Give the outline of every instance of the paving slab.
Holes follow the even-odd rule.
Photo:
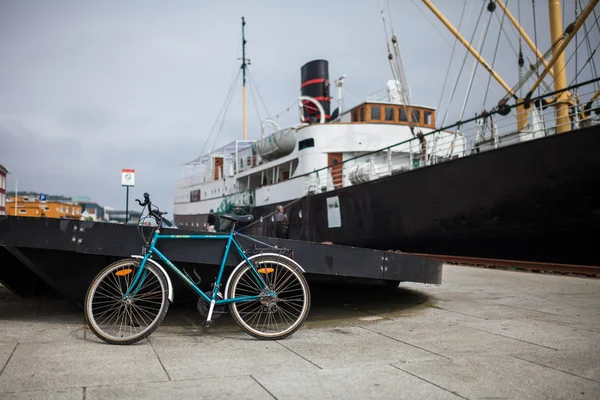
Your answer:
[[[113,346],[87,341],[73,339],[69,341],[60,341],[44,343],[20,343],[0,377],[0,398],[2,392],[57,389],[112,384],[116,382],[129,383],[142,383],[168,380],[166,375],[152,347],[147,341],[131,346]]]
[[[16,347],[18,343],[16,342],[12,342],[14,343],[7,342],[9,343],[0,343],[0,371],[2,371],[9,359],[9,358],[15,350]]]
[[[508,297],[501,299],[490,300],[503,305],[538,311],[552,315],[560,315],[565,316],[574,315],[596,317],[600,316],[600,310],[596,307],[600,300],[600,293],[581,295],[576,295],[552,294],[546,293],[533,296],[530,292],[521,296]],[[600,291],[600,285],[598,285],[596,290]]]
[[[235,376],[227,377],[153,383],[141,385],[116,385],[88,388],[86,392],[86,400],[125,399],[135,400],[168,399],[175,399],[179,400],[190,399],[241,399],[256,400],[273,398],[256,380],[249,376]]]
[[[85,326],[82,311],[55,297],[19,298],[0,288],[0,398],[173,398],[339,398],[486,398],[599,398],[600,339],[600,280],[453,266],[444,266],[443,285],[401,284],[399,288],[349,285],[314,285],[311,313],[304,327],[290,338],[275,342],[257,340],[242,332],[228,315],[222,316],[212,328],[204,328],[193,304],[171,307],[165,321],[149,339],[132,346],[109,346],[97,339]]]
[[[441,310],[472,316],[481,319],[493,319],[500,320],[522,318],[543,318],[554,314],[550,314],[541,311],[508,305],[490,303],[489,300],[475,300],[471,299],[470,301],[460,300],[447,300],[439,301],[435,303]]]
[[[79,314],[57,316],[37,315],[33,318],[5,319],[0,319],[0,343],[7,342],[49,342],[62,341],[83,340],[85,327],[82,318]]]
[[[475,322],[466,322],[465,325],[475,329],[514,339],[557,350],[600,348],[600,333],[580,329],[536,320],[526,319],[511,319],[509,320],[483,320]]]
[[[288,340],[282,341],[281,344],[295,353],[317,365],[321,368],[335,368],[357,366],[375,365],[420,360],[440,360],[444,358],[438,355],[381,335],[375,332],[359,327],[344,327],[344,328],[304,330],[301,334],[295,335]]]
[[[571,315],[567,316],[559,315],[546,314],[535,317],[530,317],[532,319],[554,324],[566,326],[583,330],[589,330],[600,334],[600,316],[594,317],[578,315]]]
[[[325,369],[316,371],[288,372],[280,374],[258,374],[254,377],[278,400],[290,399],[392,399],[396,400],[421,398],[426,399],[459,399],[461,397],[389,365],[352,368]]]
[[[526,360],[578,376],[590,379],[600,383],[600,373],[599,352],[598,347],[582,350],[547,351],[523,352],[513,354],[514,357]]]
[[[432,352],[450,358],[463,357],[467,355],[498,354],[507,354],[517,352],[523,352],[544,350],[546,349],[534,344],[492,334],[466,326],[457,324],[449,326],[436,323],[397,323],[386,322],[369,327],[372,330]]]
[[[151,337],[150,340],[167,373],[172,380],[195,379],[207,377],[215,377],[239,375],[251,375],[257,372],[277,374],[281,371],[290,369],[295,370],[318,369],[315,365],[273,341],[260,341],[242,333],[228,335],[208,335],[165,337]],[[296,335],[302,335],[300,330]]]
[[[506,355],[496,355],[492,357],[475,357],[435,362],[425,362],[402,364],[395,365],[400,369],[414,374],[427,381],[454,392],[466,398],[513,399],[594,399],[600,398],[600,384],[580,377]]]
[[[5,400],[82,400],[84,389],[82,388],[73,388],[71,389],[66,389],[42,391],[25,391],[9,393],[0,393],[0,399]]]

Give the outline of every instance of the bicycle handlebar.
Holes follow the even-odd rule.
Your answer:
[[[148,210],[149,214],[153,217],[159,226],[162,222],[169,227],[171,227],[172,223],[161,216],[168,214],[165,212],[161,212],[156,206],[156,211],[152,210],[151,207],[152,204],[148,193],[144,193],[144,202],[142,203],[139,199],[135,199],[139,204],[139,205],[143,207],[148,206]]]

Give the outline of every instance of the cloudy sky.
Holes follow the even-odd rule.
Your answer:
[[[13,190],[17,178],[19,189],[71,196],[88,196],[103,205],[124,209],[125,189],[120,186],[121,168],[133,168],[136,172],[136,185],[131,192],[132,199],[147,191],[161,208],[172,213],[174,185],[181,174],[181,165],[199,156],[200,152],[242,137],[241,79],[236,80],[234,96],[218,136],[215,132],[206,144],[239,67],[241,52],[241,16],[246,16],[247,56],[251,59],[250,74],[271,116],[278,114],[281,124],[297,123],[297,108],[284,112],[300,94],[300,66],[314,59],[328,59],[331,80],[346,73],[346,107],[385,87],[386,80],[391,79],[379,0],[229,1],[170,1],[130,0],[126,1],[0,0],[0,163],[9,168],[8,190]],[[452,64],[450,59],[454,38],[418,0],[389,0],[392,26],[399,39],[407,77],[415,103],[436,107],[449,114],[447,124],[457,120],[463,102],[473,61],[469,58],[452,103],[448,99],[466,51],[458,45]],[[482,54],[491,62],[499,33],[500,10],[491,18],[486,9],[476,25],[484,1],[468,0],[463,14],[464,0],[434,1],[456,26],[463,15],[462,33],[477,44],[486,25],[490,26]],[[511,86],[519,80],[515,54],[520,42],[506,21],[494,66]],[[483,108],[483,95],[488,81],[486,72],[479,67],[464,117],[470,117]],[[549,46],[547,2],[536,2],[538,44],[544,52]],[[508,5],[530,35],[534,35],[531,2],[508,1]],[[262,104],[257,108],[249,91],[249,138],[260,137],[259,119],[268,116]],[[490,109],[505,92],[493,81],[486,105]],[[593,47],[600,41],[599,25],[591,26],[593,15],[588,28]],[[575,13],[573,1],[566,1],[565,22],[571,22]],[[581,67],[589,56],[584,44],[577,55]],[[588,67],[579,79],[591,76]],[[440,97],[446,81],[445,96],[440,105]]]

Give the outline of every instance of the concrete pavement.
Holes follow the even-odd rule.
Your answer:
[[[19,298],[0,288],[0,399],[163,399],[167,398],[304,399],[412,399],[417,398],[522,399],[600,399],[600,280],[574,277],[451,266],[445,266],[442,286],[403,284],[398,288],[346,285],[331,287],[313,283],[313,308],[305,326],[290,338],[275,342],[259,341],[241,332],[228,315],[221,317],[213,327],[206,329],[191,304],[172,307],[163,324],[150,338],[132,346],[109,346],[100,341],[85,327],[81,311],[54,297]]]

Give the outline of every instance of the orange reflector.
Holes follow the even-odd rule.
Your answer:
[[[115,275],[120,276],[125,276],[131,273],[132,273],[132,269],[125,269],[116,272]]]
[[[257,270],[257,271],[262,274],[267,274],[272,273],[274,272],[274,268],[261,268]]]

